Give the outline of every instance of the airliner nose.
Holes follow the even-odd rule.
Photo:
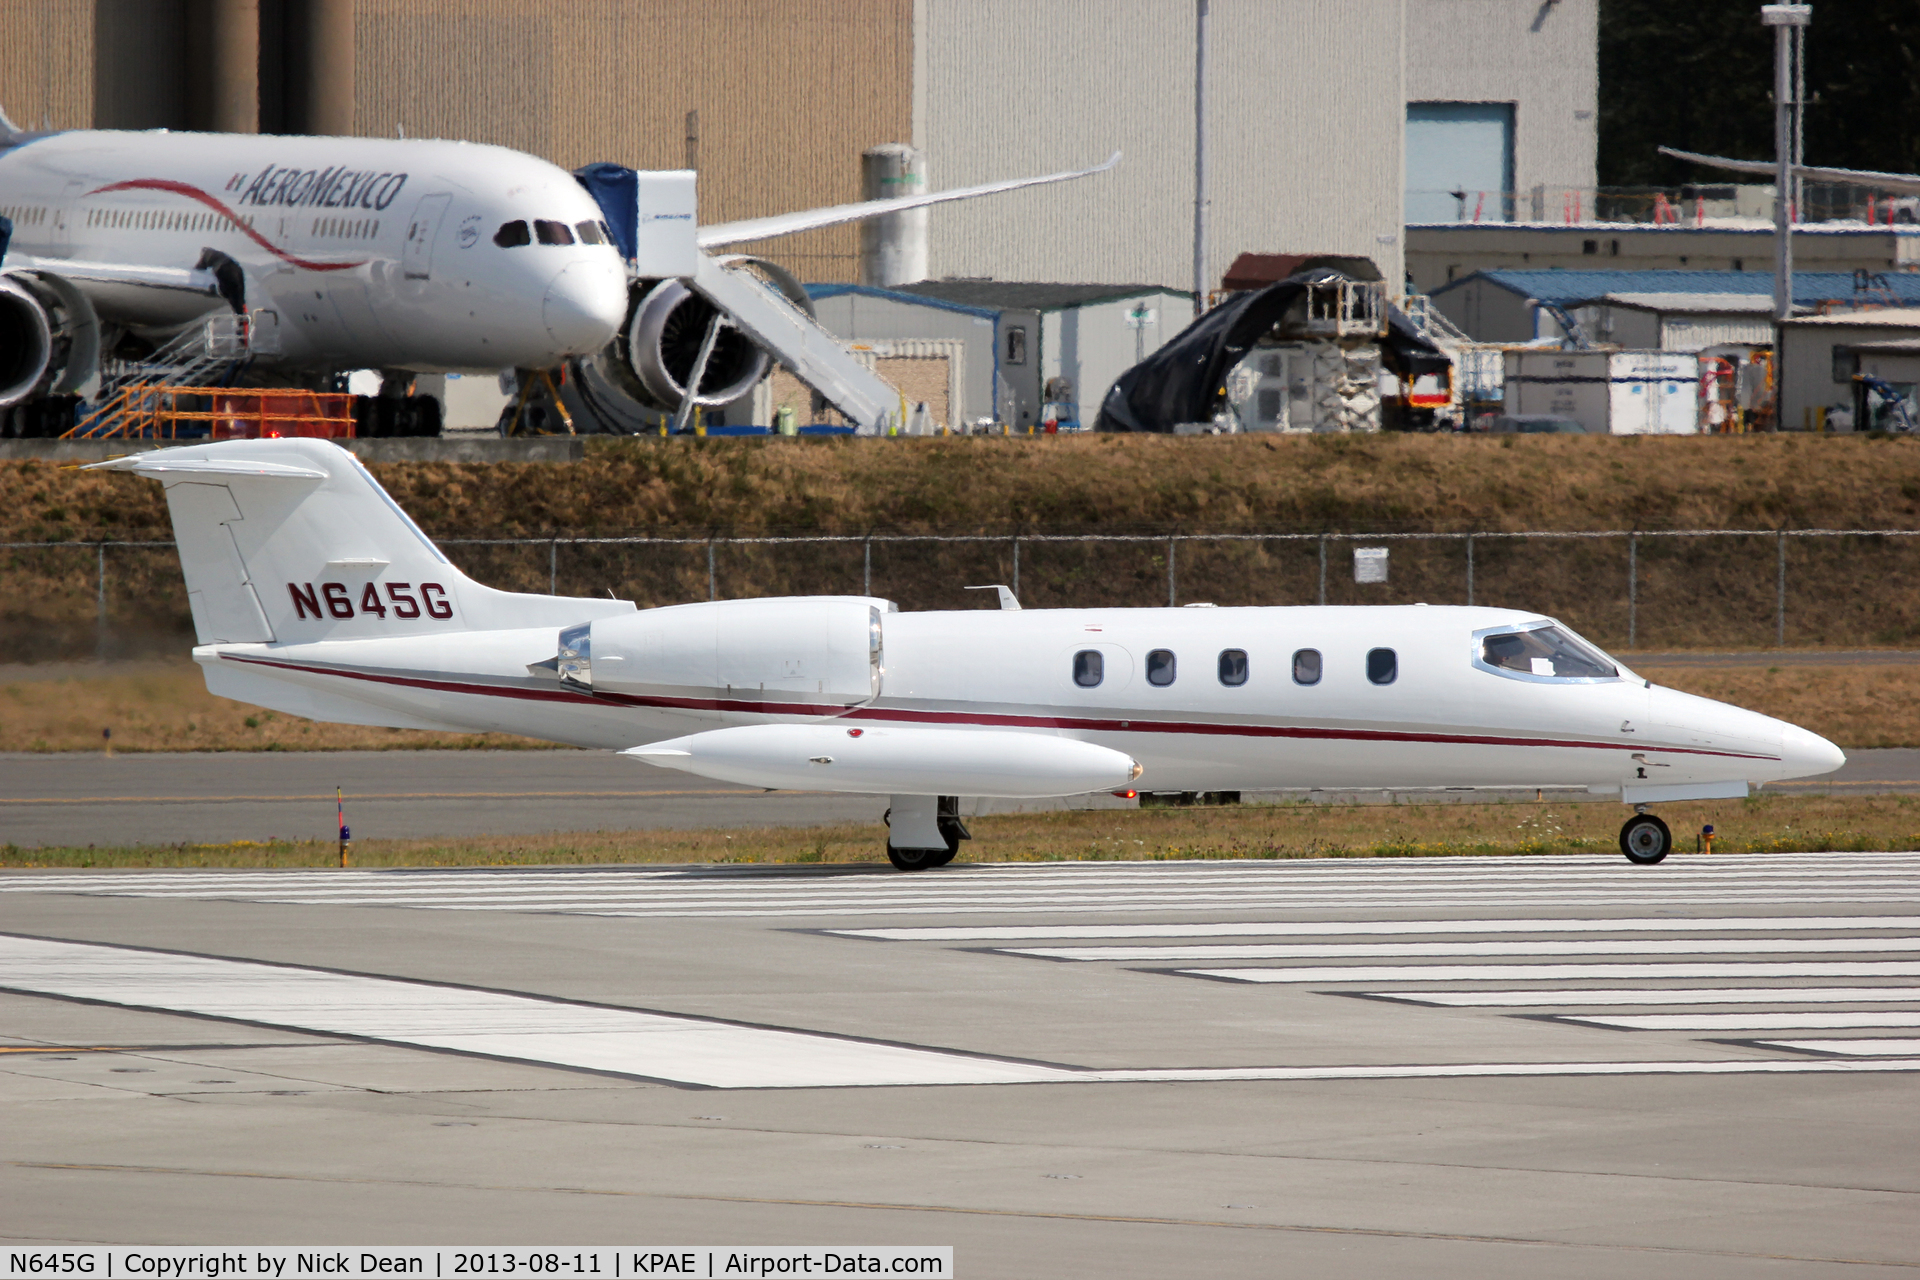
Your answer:
[[[1797,726],[1788,725],[1784,728],[1782,746],[1782,763],[1785,777],[1801,777],[1825,774],[1837,770],[1846,763],[1846,756],[1836,745],[1818,735]]]
[[[573,355],[583,355],[599,350],[612,340],[626,316],[627,290],[624,270],[616,263],[577,261],[564,268],[553,280],[544,297],[542,321],[559,351]]]

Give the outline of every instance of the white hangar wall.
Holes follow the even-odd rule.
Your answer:
[[[926,152],[931,189],[1084,165],[1119,149],[1126,155],[1115,172],[1072,184],[934,210],[931,231],[931,275],[1076,283],[1134,281],[1192,288],[1195,3],[1191,0],[914,0],[914,142]],[[1209,69],[1210,287],[1240,252],[1322,252],[1373,257],[1391,282],[1402,278],[1405,0],[1212,0]]]

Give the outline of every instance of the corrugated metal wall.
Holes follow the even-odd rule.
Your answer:
[[[688,159],[688,114],[697,111],[700,221],[713,223],[859,199],[859,154],[874,144],[909,140],[911,128],[912,0],[706,0],[699,4],[613,0],[555,0],[536,6],[517,0],[357,0],[355,132],[377,136],[435,136],[498,143],[543,156],[568,168],[603,159],[641,168],[680,168]],[[765,250],[810,280],[851,280],[857,270],[857,231],[838,228],[769,244]]]
[[[0,0],[0,106],[22,128],[40,129],[46,123],[55,128],[90,128],[94,119],[94,21],[92,5],[65,0]]]
[[[1548,5],[1529,0],[1407,0],[1408,101],[1515,103],[1514,165],[1516,190],[1527,194],[1537,183],[1552,188],[1591,188],[1595,181],[1597,134],[1597,29],[1599,0],[1556,0]],[[1562,203],[1557,192],[1550,193],[1549,218],[1559,220]],[[1522,198],[1516,216],[1530,218],[1531,205]]]
[[[926,148],[932,188],[1088,164],[1119,148],[1126,153],[1119,171],[1071,185],[933,211],[932,274],[1054,281],[1191,285],[1195,4],[1190,0],[918,0],[918,35],[925,82],[917,88],[916,139]],[[1212,282],[1241,251],[1359,254],[1376,259],[1391,282],[1400,279],[1405,0],[1213,0],[1211,50]]]

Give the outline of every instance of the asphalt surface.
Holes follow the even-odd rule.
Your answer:
[[[0,754],[0,841],[27,847],[335,838],[335,787],[344,793],[349,827],[356,839],[817,824],[849,821],[879,824],[887,803],[883,797],[760,791],[664,770],[604,751],[408,751],[291,753]],[[1856,794],[1920,791],[1920,749],[1889,749],[1852,752],[1847,765],[1830,778],[1770,786],[1783,793]],[[1389,793],[1303,792],[1248,793],[1247,800],[1309,797],[1330,802],[1492,799],[1493,792],[1394,792]],[[1613,798],[1566,792],[1552,798],[1613,803]]]
[[[1612,857],[958,866],[917,875],[833,867],[0,873],[0,1231],[10,1243],[445,1244],[642,1242],[952,1245],[963,1277],[1269,1276],[1380,1277],[1892,1276],[1919,1266],[1920,854],[1677,856],[1649,869]]]

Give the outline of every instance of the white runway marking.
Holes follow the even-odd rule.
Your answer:
[[[1326,966],[1275,968],[1175,969],[1182,974],[1251,983],[1304,983],[1583,980],[1755,979],[1920,977],[1920,963],[1899,961],[1863,962],[1687,962],[1497,965]]]
[[[1547,919],[1506,918],[1390,921],[1299,921],[1007,926],[919,926],[830,930],[835,935],[891,941],[979,941],[1011,939],[1141,938],[1528,933],[1850,930],[1861,929],[1920,929],[1920,915],[1878,916],[1841,916],[1776,916]]]
[[[1790,1013],[1759,1013],[1625,1015],[1616,1017],[1577,1016],[1560,1019],[1569,1022],[1627,1030],[1655,1030],[1721,1034],[1746,1030],[1763,1031],[1786,1030],[1886,1030],[1920,1028],[1920,1013],[1890,1012],[1841,1012],[1814,1011]]]
[[[1133,947],[1125,946],[1066,948],[999,948],[1002,954],[1081,962],[1136,962],[1185,963],[1214,960],[1428,957],[1626,955],[1744,954],[1755,953],[1823,954],[1865,952],[1920,952],[1920,937],[1795,938],[1791,939],[1742,937],[1730,939],[1634,939],[1276,944]]]
[[[1587,1006],[1708,1005],[1747,1003],[1782,1004],[1831,1003],[1920,1003],[1920,987],[1888,987],[1822,988],[1764,987],[1760,988],[1562,989],[1464,992],[1386,991],[1367,993],[1383,998],[1438,1007],[1483,1008],[1523,1008]]]
[[[1474,911],[1611,908],[1642,915],[1650,908],[1713,909],[1784,906],[1804,911],[1819,904],[1920,904],[1920,854],[1885,854],[1677,856],[1658,868],[1633,868],[1611,855],[1504,858],[1273,860],[968,866],[915,876],[719,868],[324,870],[277,872],[205,872],[0,874],[0,893],[68,893],[270,903],[470,911],[551,912],[638,918],[1104,915],[1221,910],[1393,913],[1458,907]],[[1239,936],[1196,932],[1163,936]]]
[[[0,935],[1,989],[340,1035],[419,1047],[723,1088],[773,1088],[1034,1083],[1144,1083],[1560,1076],[1818,1074],[1920,1070],[1920,1057],[1852,1061],[1835,1059],[1425,1064],[1090,1070],[970,1056],[916,1047],[847,1040],[800,1031],[739,1026],[689,1017],[575,1004],[533,997],[241,961]]]
[[[1774,1048],[1846,1055],[1876,1056],[1920,1054],[1920,1039],[1902,1038],[1882,1038],[1878,1039],[1827,1039],[1783,1041],[1771,1040],[1756,1042]]]

